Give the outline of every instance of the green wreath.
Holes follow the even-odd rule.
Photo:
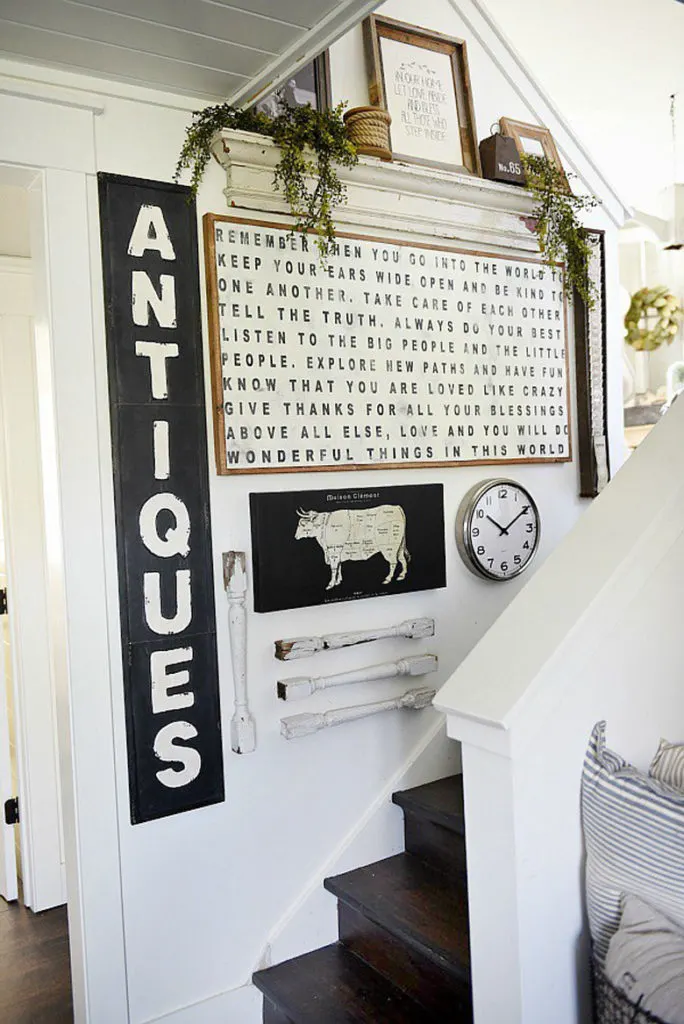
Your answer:
[[[625,341],[637,351],[655,351],[665,342],[672,343],[677,332],[680,321],[684,315],[678,299],[668,291],[668,287],[660,285],[653,288],[642,288],[632,296],[631,303],[624,320],[626,331]]]

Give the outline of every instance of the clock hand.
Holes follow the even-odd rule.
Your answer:
[[[508,531],[513,524],[523,515],[526,513],[522,510],[506,527],[504,532],[508,533]]]
[[[508,528],[503,527],[490,516],[486,514],[486,518],[496,526],[499,530],[501,535],[508,534]]]

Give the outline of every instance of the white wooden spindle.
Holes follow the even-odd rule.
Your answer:
[[[288,701],[303,699],[318,691],[331,687],[408,676],[420,676],[436,671],[438,667],[438,657],[431,654],[422,654],[375,665],[367,666],[337,674],[315,677],[297,677],[277,681],[278,698]]]
[[[382,628],[331,634],[318,637],[302,637],[275,641],[275,657],[279,660],[289,660],[307,657],[324,650],[341,648],[378,640],[394,638],[421,639],[434,635],[435,627],[434,619],[426,618],[419,618],[404,621],[398,625]]]
[[[407,691],[403,695],[376,702],[361,704],[320,713],[304,713],[281,719],[281,733],[287,740],[310,735],[321,730],[387,711],[402,709],[420,710],[430,705],[436,693],[435,689],[421,688]]]
[[[246,668],[246,592],[247,588],[246,557],[244,552],[229,551],[223,554],[224,585],[226,590],[229,608],[229,627],[234,685],[234,712],[231,722],[231,749],[238,754],[254,752],[256,746],[256,725],[249,708]]]

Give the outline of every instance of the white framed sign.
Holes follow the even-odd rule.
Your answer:
[[[217,468],[220,474],[566,461],[571,460],[566,312],[561,268],[550,268],[537,259],[488,254],[446,246],[419,245],[386,238],[339,234],[336,250],[324,266],[312,240],[280,224],[208,213],[204,218]]]
[[[390,135],[394,158],[481,175],[481,169],[465,41],[373,13],[363,24],[370,101],[374,105],[385,108],[391,116]]]

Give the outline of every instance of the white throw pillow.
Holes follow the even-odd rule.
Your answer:
[[[684,744],[680,743],[675,744],[662,739],[649,768],[649,774],[660,781],[680,791],[684,791]]]
[[[624,899],[620,926],[610,941],[604,969],[608,980],[636,1005],[642,999],[639,1007],[671,1024],[684,1024],[684,933],[671,921],[637,897],[627,894]]]

